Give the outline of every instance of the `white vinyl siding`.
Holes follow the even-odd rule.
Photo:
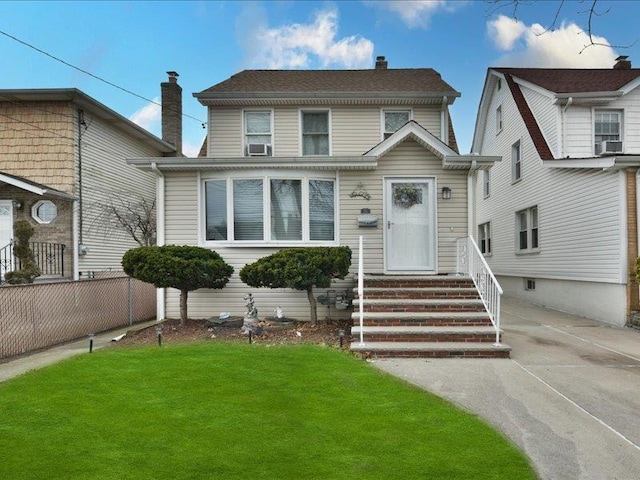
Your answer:
[[[442,170],[442,161],[414,141],[406,140],[380,159],[378,167],[375,171],[344,171],[340,173],[340,244],[351,246],[355,256],[358,246],[358,235],[364,235],[365,273],[384,273],[383,246],[385,227],[383,220],[383,179],[395,177],[435,177],[438,194],[437,209],[437,222],[438,252],[437,265],[439,273],[452,273],[456,271],[456,238],[467,236],[467,204],[466,200],[467,170]],[[363,208],[367,208],[380,219],[378,228],[357,228],[357,218]],[[370,195],[369,200],[358,197],[350,197],[351,193],[359,188],[360,183]],[[444,185],[452,189],[452,199],[443,202],[439,195]],[[354,275],[357,268],[357,261],[353,261],[351,269]]]
[[[379,143],[381,139],[380,134],[382,127],[381,110],[388,108],[395,110],[408,109],[404,107],[389,107],[378,105],[367,106],[331,105],[321,110],[331,109],[330,129],[331,145],[331,154],[335,156],[346,155],[361,155]],[[211,107],[209,112],[208,157],[244,157],[243,111],[261,110],[249,108]],[[273,112],[272,155],[282,157],[294,157],[301,155],[300,110],[311,111],[319,108],[312,106],[293,107],[279,106],[270,110]],[[441,117],[439,109],[423,106],[411,107],[412,119],[439,138],[441,131],[440,125]]]
[[[552,152],[557,152],[558,146],[558,123],[560,119],[560,114],[559,107],[551,102],[549,96],[521,85],[521,90],[526,101],[529,107],[534,114],[544,138]]]
[[[139,246],[129,235],[106,225],[105,207],[113,202],[115,205],[131,203],[136,204],[143,198],[150,204],[154,201],[156,190],[156,177],[153,173],[143,171],[126,163],[126,159],[133,158],[160,156],[160,152],[140,143],[138,139],[129,136],[97,117],[85,111],[85,120],[88,125],[82,136],[82,172],[83,226],[82,243],[88,247],[88,253],[79,257],[79,270],[100,272],[107,270],[122,270],[121,262],[123,254],[129,249]],[[75,192],[78,196],[77,184]]]
[[[536,278],[545,278],[620,283],[625,240],[620,233],[620,214],[625,193],[621,191],[619,173],[611,171],[554,169],[543,166],[523,123],[512,98],[503,96],[509,89],[504,88],[494,96],[488,111],[493,112],[498,104],[502,105],[505,129],[501,135],[496,136],[491,123],[483,134],[483,155],[501,155],[504,160],[491,167],[491,196],[483,200],[482,176],[478,175],[476,194],[476,224],[491,221],[492,237],[492,255],[488,262],[496,275]],[[541,223],[540,252],[535,255],[516,255],[515,212],[534,206],[538,205]],[[510,162],[512,145],[520,140],[521,157],[526,164],[526,181],[512,186],[512,167]],[[575,127],[579,133],[584,132],[583,144],[588,146],[590,156],[592,148],[592,128],[588,112],[585,125]],[[573,106],[567,112],[571,118],[579,108]]]

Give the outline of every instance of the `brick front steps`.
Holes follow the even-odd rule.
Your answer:
[[[369,357],[422,357],[441,358],[445,357],[508,358],[511,348],[504,344],[495,345],[495,331],[471,278],[456,276],[367,276],[364,283],[363,316],[363,328],[359,323],[357,289],[354,306],[351,350]],[[364,342],[360,344],[361,332]]]

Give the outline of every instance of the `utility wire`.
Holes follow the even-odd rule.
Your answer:
[[[65,65],[81,72],[107,84],[111,86],[155,105],[162,106],[162,104],[147,98],[109,81],[65,61],[51,54],[4,31],[0,30],[0,34],[1,34],[17,42],[53,59]],[[192,119],[204,124],[202,120],[187,114],[182,114],[182,116]]]

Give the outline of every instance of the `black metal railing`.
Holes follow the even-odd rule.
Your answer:
[[[66,245],[57,243],[37,242],[30,242],[30,247],[33,253],[36,264],[40,269],[43,275],[64,277],[65,273],[64,268],[64,252]],[[0,249],[0,281],[4,281],[4,273],[22,268],[22,262],[13,253],[13,242],[12,242]]]

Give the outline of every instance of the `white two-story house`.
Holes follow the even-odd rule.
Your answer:
[[[488,168],[496,159],[470,155],[459,155],[448,109],[459,95],[434,69],[389,69],[383,56],[378,58],[375,68],[363,70],[246,70],[194,95],[208,110],[208,136],[203,158],[139,158],[128,161],[145,170],[156,171],[159,181],[158,194],[159,244],[198,245],[215,250],[236,269],[231,281],[222,291],[196,291],[189,295],[189,315],[202,319],[228,310],[235,315],[244,313],[244,296],[251,291],[262,314],[270,315],[279,305],[288,317],[309,318],[309,304],[303,291],[252,289],[241,282],[237,274],[244,265],[286,247],[350,245],[355,255],[351,271],[356,272],[359,236],[363,235],[366,274],[456,274],[456,238],[468,236],[470,199],[467,194],[471,168]],[[159,302],[160,316],[178,316],[178,293],[169,290]],[[348,296],[354,284],[353,276],[335,285]]]
[[[638,171],[640,157],[640,69],[632,69],[625,56],[611,69],[568,69],[490,68],[487,74],[476,123],[472,151],[481,155],[500,155],[503,161],[476,176],[475,191],[477,240],[489,264],[508,294],[554,308],[617,325],[626,324],[632,312],[638,310],[638,285],[635,278],[634,263],[638,255]]]

